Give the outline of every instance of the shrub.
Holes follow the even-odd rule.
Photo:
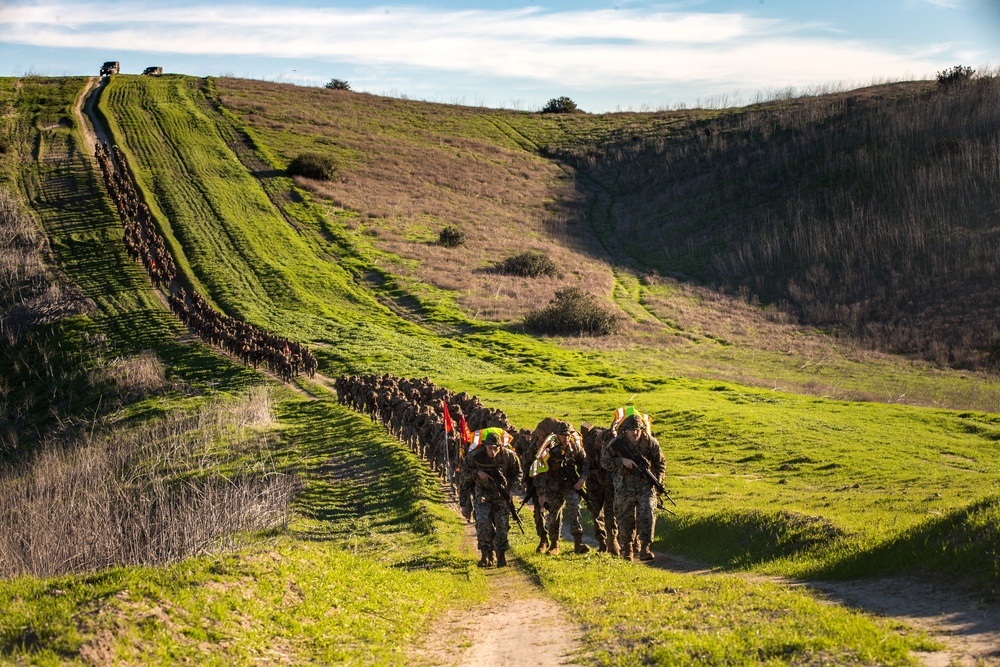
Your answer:
[[[333,90],[341,90],[350,91],[351,87],[348,81],[336,78],[332,78],[329,82],[325,84],[325,88]]]
[[[297,175],[316,180],[331,180],[337,175],[337,162],[330,156],[318,153],[307,152],[300,155],[292,160],[288,167],[287,172],[291,175]]]
[[[937,73],[937,78],[939,85],[946,87],[963,83],[971,79],[975,71],[971,67],[965,66],[955,66]]]
[[[461,229],[454,225],[446,225],[439,234],[439,244],[443,246],[452,248],[464,245],[466,239],[465,234]]]
[[[533,278],[544,276],[559,276],[558,266],[547,254],[540,250],[529,250],[519,254],[509,257],[496,266],[497,271],[502,274]]]
[[[585,335],[598,336],[616,333],[621,329],[621,318],[602,306],[596,297],[575,287],[570,287],[556,292],[555,297],[546,308],[530,312],[524,319],[525,328],[542,333],[573,335]]]
[[[570,113],[578,111],[577,105],[571,98],[564,96],[561,97],[550,99],[542,109],[542,113]]]

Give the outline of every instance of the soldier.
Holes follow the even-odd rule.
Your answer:
[[[560,554],[559,543],[564,507],[570,526],[570,531],[574,540],[574,551],[579,554],[589,552],[589,547],[582,542],[583,532],[580,503],[583,487],[589,474],[589,467],[580,436],[569,423],[563,422],[544,441],[536,454],[531,470],[540,506],[547,508],[546,527],[549,545],[547,553],[554,555]]]
[[[507,566],[505,553],[508,548],[509,504],[511,500],[511,489],[519,484],[521,471],[516,455],[509,449],[502,447],[500,439],[494,432],[486,437],[482,446],[473,451],[466,459],[464,467],[465,475],[464,485],[473,487],[473,499],[478,545],[481,552],[479,567],[490,567],[494,562],[495,552],[497,568]]]
[[[586,483],[586,498],[594,523],[594,530],[599,552],[609,552],[615,556],[619,555],[617,543],[617,524],[614,508],[614,484],[610,474],[601,464],[601,455],[606,444],[616,435],[611,428],[595,427],[588,428],[582,425],[584,447],[590,469],[590,473]]]
[[[659,442],[650,434],[647,421],[638,415],[631,414],[622,421],[618,435],[604,447],[601,460],[602,466],[611,473],[614,483],[614,503],[618,529],[618,545],[622,558],[633,560],[633,542],[637,533],[640,546],[638,557],[643,561],[651,560],[655,557],[650,548],[654,532],[657,501],[654,487],[651,481],[637,469],[635,460],[623,454],[623,449],[646,459],[651,473],[660,482],[666,467]]]

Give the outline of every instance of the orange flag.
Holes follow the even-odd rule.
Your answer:
[[[442,400],[443,409],[444,417],[444,429],[446,433],[452,432],[453,428],[453,424],[446,401]]]

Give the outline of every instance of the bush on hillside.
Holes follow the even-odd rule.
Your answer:
[[[316,180],[333,180],[337,172],[337,164],[333,158],[324,154],[309,152],[300,155],[292,160],[288,167],[287,172],[291,175],[297,175]]]
[[[544,252],[540,250],[529,250],[507,258],[496,266],[496,271],[503,274],[523,277],[534,278],[544,276],[559,276],[559,269],[555,262]]]
[[[336,78],[332,78],[329,82],[325,84],[325,88],[333,90],[339,90],[350,91],[351,87],[348,81]]]
[[[938,84],[944,87],[948,87],[966,82],[972,78],[975,70],[967,66],[955,66],[937,73]]]
[[[530,312],[524,319],[525,328],[541,333],[564,335],[582,335],[599,336],[617,333],[621,328],[621,318],[602,305],[596,297],[575,287],[570,287],[556,292],[555,297],[546,308]]]
[[[550,99],[542,109],[541,113],[572,113],[578,111],[578,106],[571,98],[564,96],[561,97]]]
[[[445,247],[455,248],[465,244],[466,238],[465,233],[458,227],[454,225],[446,225],[439,234],[439,244]]]

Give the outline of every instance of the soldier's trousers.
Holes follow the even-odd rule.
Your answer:
[[[558,544],[564,509],[570,525],[570,534],[575,535],[583,535],[583,529],[580,506],[580,497],[577,491],[570,487],[560,493],[547,497],[549,504],[546,526],[550,544]]]
[[[614,500],[615,512],[618,525],[618,544],[623,551],[630,550],[637,532],[640,545],[652,543],[655,524],[655,511],[657,503],[655,493],[651,488],[647,491],[637,491],[629,489],[616,488]]]
[[[547,533],[543,509],[535,498],[533,502],[533,516],[536,534],[540,539],[547,537]]]
[[[473,499],[474,493],[473,489],[460,484],[458,491],[458,495],[459,505],[464,515],[467,512],[469,517],[474,517],[474,501]]]
[[[509,525],[509,510],[506,504],[498,494],[484,494],[477,491],[473,498],[478,547],[480,551],[505,551],[509,549],[508,537]]]
[[[595,483],[587,482],[588,506],[594,522],[595,537],[598,541],[613,544],[617,538],[618,528],[614,504],[615,496],[613,487]]]

